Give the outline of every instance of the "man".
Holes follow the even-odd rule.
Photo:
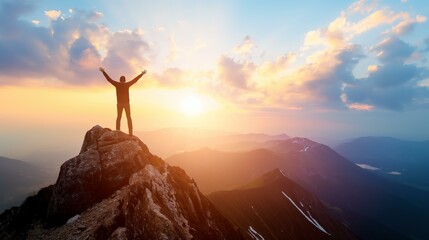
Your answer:
[[[111,79],[105,71],[104,68],[100,67],[100,70],[103,74],[107,81],[114,85],[116,89],[117,103],[117,113],[116,126],[116,130],[120,130],[120,126],[122,114],[123,110],[125,109],[128,125],[129,135],[132,136],[133,134],[133,129],[131,115],[130,111],[129,96],[129,87],[138,81],[146,72],[146,70],[142,71],[139,75],[132,80],[127,83],[124,76],[120,76],[120,82],[115,81]]]

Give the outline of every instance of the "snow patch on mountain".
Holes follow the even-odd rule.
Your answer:
[[[394,175],[402,175],[402,173],[397,171],[390,171],[392,172],[388,172],[387,174]]]
[[[294,205],[307,220],[320,230],[324,232],[329,235],[331,235],[312,217],[309,211],[307,211],[308,215],[308,216],[302,211],[288,195],[282,191],[282,194]]]
[[[248,231],[249,235],[253,238],[251,239],[260,240],[264,240],[264,237],[260,234],[251,226],[249,226]]]
[[[358,166],[363,169],[368,170],[375,171],[380,170],[382,169],[366,164],[355,164]]]
[[[307,152],[309,148],[307,145],[304,149],[300,150],[300,152]]]
[[[303,138],[298,138],[291,143],[299,145],[303,148],[299,151],[302,152],[306,152],[312,147],[316,144],[315,143],[307,139]]]

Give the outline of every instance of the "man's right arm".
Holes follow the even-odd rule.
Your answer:
[[[116,82],[112,79],[110,77],[105,71],[104,68],[100,67],[99,69],[102,73],[108,82],[109,82],[113,85],[116,85]]]

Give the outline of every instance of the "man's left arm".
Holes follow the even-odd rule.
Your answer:
[[[140,74],[133,79],[134,80],[129,81],[129,84],[132,85],[136,83],[145,73],[146,75],[146,70],[145,70],[140,73],[142,74]]]

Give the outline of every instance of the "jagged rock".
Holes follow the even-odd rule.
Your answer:
[[[219,239],[243,239],[243,235],[215,210],[206,197],[201,194],[193,180],[189,178],[182,169],[170,166],[161,159],[151,154],[146,145],[136,137],[131,137],[121,132],[96,126],[87,132],[79,155],[69,160],[62,165],[58,179],[55,185],[41,190],[37,195],[29,198],[21,207],[6,211],[0,217],[0,239],[28,238],[27,239]]]
[[[127,234],[127,229],[124,227],[120,227],[116,229],[112,234],[109,239],[110,240],[126,240],[128,239]]]
[[[227,221],[218,221],[222,218],[203,195],[199,191],[195,183],[181,169],[172,167],[165,164],[163,169],[158,169],[150,165],[145,166],[143,170],[133,175],[130,181],[129,189],[124,202],[125,225],[133,226],[143,222],[143,229],[132,232],[132,238],[139,239],[218,239],[229,237],[223,233],[228,227]],[[160,236],[154,233],[160,232],[164,234]],[[135,201],[136,198],[142,201]],[[144,229],[150,229],[146,232]],[[228,236],[232,239],[232,235]]]
[[[129,136],[119,131],[112,131],[96,126],[86,134],[80,153],[77,157],[71,159],[63,164],[48,207],[48,218],[50,222],[62,224],[66,220],[107,196],[128,183],[129,177],[140,169],[147,163],[147,157],[148,149],[138,138]]]

